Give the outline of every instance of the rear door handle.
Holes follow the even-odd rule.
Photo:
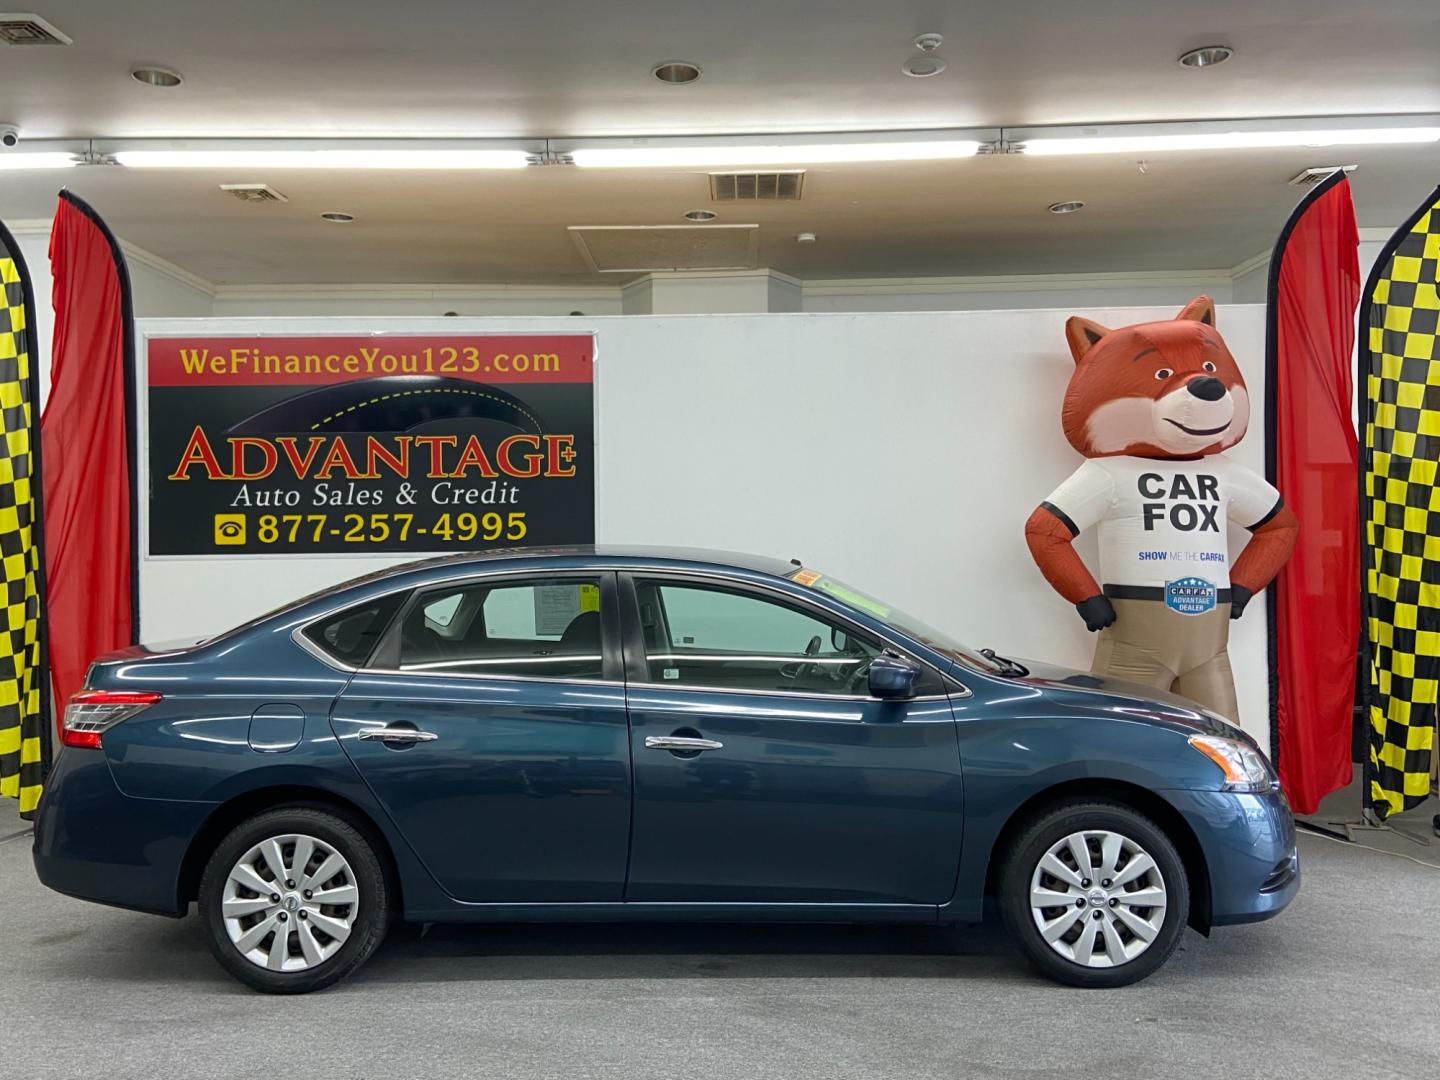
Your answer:
[[[381,742],[387,745],[410,745],[415,743],[435,741],[438,737],[435,733],[409,728],[394,728],[389,727],[365,729],[357,735],[360,740]]]
[[[717,740],[695,737],[671,736],[647,736],[644,742],[645,748],[684,752],[697,752],[722,749],[724,744]]]

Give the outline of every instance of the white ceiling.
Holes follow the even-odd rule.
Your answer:
[[[1011,2],[961,5],[938,0],[733,0],[720,6],[675,0],[377,3],[372,0],[248,0],[243,6],[175,0],[0,0],[0,7],[36,10],[76,41],[70,48],[0,47],[0,117],[33,138],[241,135],[552,136],[885,129],[1440,111],[1440,4],[1433,0],[1279,0]],[[1001,156],[941,163],[812,167],[800,203],[741,208],[717,205],[722,221],[760,223],[759,263],[807,278],[1229,267],[1268,246],[1300,192],[1284,183],[1303,166],[1358,162],[1354,182],[1361,225],[1395,225],[1440,178],[1440,149],[1427,147],[1154,155],[1143,171],[1126,155],[1041,159]],[[142,172],[92,166],[61,173],[0,173],[0,218],[45,216],[62,182],[92,201],[123,237],[217,283],[344,282],[596,282],[566,231],[569,224],[677,224],[686,210],[709,206],[704,172],[537,168],[515,173]],[[948,71],[928,81],[905,78],[898,69],[920,31],[943,32]],[[219,194],[218,183],[265,180],[291,198],[284,206],[246,207]],[[1235,59],[1213,70],[1183,70],[1174,60],[1184,49],[1221,40],[1237,49]],[[695,60],[706,74],[693,86],[664,87],[647,74],[658,60]],[[187,81],[170,92],[143,87],[126,76],[137,62],[177,68]],[[1058,219],[1044,207],[1062,198],[1087,201],[1084,212]],[[330,226],[315,215],[338,208],[358,215],[353,225]],[[817,244],[796,245],[797,231],[817,232]]]

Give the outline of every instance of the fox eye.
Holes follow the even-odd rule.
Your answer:
[[[1212,362],[1207,361],[1202,364],[1204,370],[1209,373],[1213,373],[1217,371],[1216,365]]]
[[[1163,380],[1167,379],[1173,375],[1172,369],[1162,368],[1156,371],[1155,376],[1156,380]]]

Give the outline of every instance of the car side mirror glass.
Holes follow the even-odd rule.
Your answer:
[[[884,699],[903,699],[912,697],[919,670],[906,661],[884,655],[873,658],[868,671],[868,688],[870,695]]]

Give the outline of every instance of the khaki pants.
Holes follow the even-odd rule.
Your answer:
[[[1238,710],[1232,672],[1227,651],[1230,605],[1222,602],[1213,610],[1200,615],[1184,615],[1169,609],[1162,601],[1112,599],[1117,621],[1100,632],[1091,672],[1175,693],[1194,700],[1238,725]]]

